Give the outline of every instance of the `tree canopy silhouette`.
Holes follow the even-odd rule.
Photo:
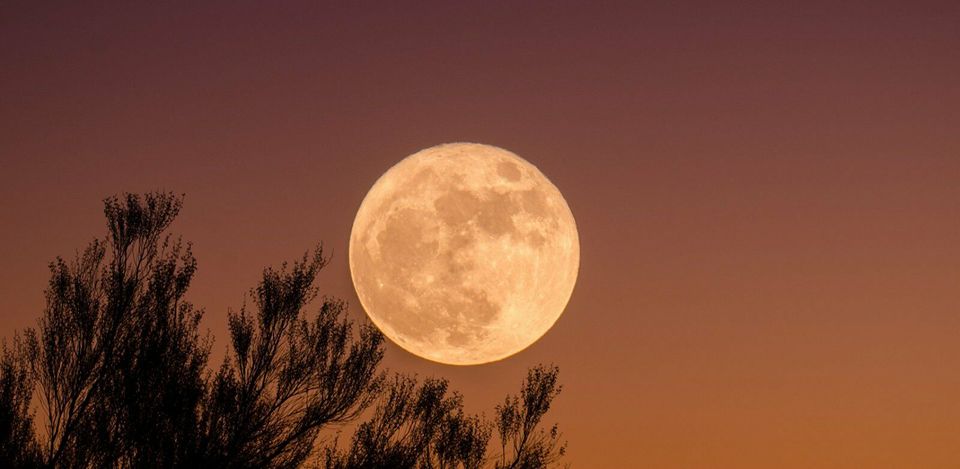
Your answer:
[[[182,208],[182,198],[167,192],[107,198],[103,204],[109,233],[103,240],[94,240],[71,261],[58,258],[50,264],[50,282],[45,292],[46,306],[37,326],[3,344],[0,360],[0,467],[40,467],[63,468],[126,467],[289,468],[309,464],[331,468],[475,468],[490,465],[497,468],[541,468],[558,460],[566,450],[556,426],[541,430],[541,420],[560,390],[557,367],[536,366],[529,371],[518,396],[507,396],[492,420],[465,413],[461,394],[449,390],[445,379],[418,379],[381,370],[384,337],[369,323],[356,327],[346,316],[345,302],[321,296],[315,315],[306,311],[319,295],[315,276],[328,262],[320,247],[290,265],[265,269],[258,285],[249,292],[253,307],[229,313],[230,352],[215,373],[208,368],[212,336],[199,330],[203,312],[184,299],[198,264],[188,244],[166,232]],[[323,433],[367,416],[344,447]],[[490,441],[495,429],[499,444]]]

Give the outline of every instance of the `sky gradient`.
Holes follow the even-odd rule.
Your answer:
[[[415,151],[444,142],[471,141],[506,147],[536,165],[563,192],[579,225],[582,267],[570,304],[554,328],[528,350],[501,362],[477,367],[453,367],[427,362],[388,344],[385,365],[397,371],[448,377],[474,411],[487,410],[517,388],[527,368],[541,362],[559,365],[564,389],[547,419],[561,423],[574,467],[738,468],[957,467],[960,461],[960,18],[957,2],[759,2],[734,5],[721,2],[489,2],[324,4],[303,2],[204,2],[204,6],[153,4],[52,5],[47,2],[6,2],[0,13],[0,336],[33,325],[41,313],[49,261],[105,234],[101,199],[111,194],[162,189],[186,194],[185,208],[172,230],[192,242],[200,266],[188,298],[207,310],[203,324],[216,336],[214,368],[226,348],[226,309],[239,307],[264,267],[296,258],[321,240],[334,257],[320,279],[323,292],[349,300],[355,318],[365,320],[351,284],[346,255],[352,219],[367,190],[388,167]]]

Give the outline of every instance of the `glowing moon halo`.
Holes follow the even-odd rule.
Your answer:
[[[375,325],[399,346],[423,358],[447,364],[472,365],[503,359],[528,347],[548,331],[562,313],[572,293],[579,269],[579,239],[574,217],[558,189],[533,165],[505,149],[473,143],[451,143],[428,148],[405,158],[383,174],[366,195],[355,218],[350,238],[349,259],[352,279],[361,303]]]

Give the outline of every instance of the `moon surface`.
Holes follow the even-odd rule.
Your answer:
[[[349,258],[352,279],[361,303],[375,325],[391,340],[411,353],[433,361],[456,365],[474,365],[503,359],[526,348],[546,333],[561,315],[573,291],[579,268],[579,238],[574,217],[558,189],[533,165],[509,151],[493,146],[470,143],[451,143],[428,148],[403,159],[380,177],[363,200],[355,219],[350,237]]]

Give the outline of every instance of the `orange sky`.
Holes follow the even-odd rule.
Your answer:
[[[163,189],[187,193],[186,206],[174,230],[193,242],[200,265],[190,299],[206,308],[205,324],[218,338],[215,355],[225,350],[226,309],[239,306],[263,266],[294,258],[322,239],[335,256],[321,278],[325,292],[350,300],[361,319],[345,259],[350,225],[364,194],[382,172],[407,154],[446,141],[476,141],[508,148],[537,165],[562,190],[579,224],[583,264],[568,311],[545,337],[525,352],[493,365],[461,368],[425,362],[390,344],[385,363],[394,370],[449,377],[473,410],[488,409],[518,386],[526,368],[540,362],[559,364],[565,389],[550,415],[565,430],[574,467],[739,468],[960,467],[960,19],[957,2],[798,2],[782,5],[661,2],[640,7],[631,2],[503,2],[322,6],[307,2],[206,2],[203,8],[167,5],[54,7],[42,1],[0,6],[0,331],[4,337],[33,323],[41,311],[48,261],[104,234],[100,199],[118,192]]]

